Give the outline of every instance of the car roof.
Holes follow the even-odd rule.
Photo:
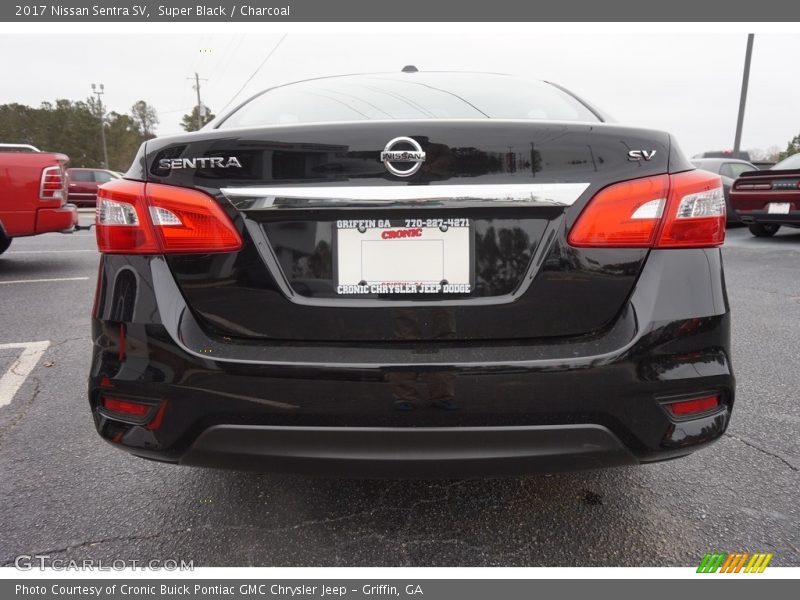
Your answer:
[[[690,162],[695,163],[711,164],[732,163],[737,163],[749,165],[754,166],[751,162],[741,159],[731,158],[718,158],[694,158],[690,159]]]
[[[508,73],[488,71],[480,71],[436,70],[420,70],[411,72],[399,71],[390,71],[364,72],[327,75],[297,80],[280,84],[267,89],[273,89],[277,87],[284,87],[307,82],[331,79],[385,76],[395,76],[399,78],[418,77],[424,77],[430,75],[487,75],[508,77],[522,79],[526,79],[526,77],[518,76]]]

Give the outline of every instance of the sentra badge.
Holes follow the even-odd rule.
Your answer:
[[[159,159],[159,168],[172,170],[181,169],[196,169],[242,167],[238,157],[232,156],[230,157],[209,157],[187,158],[163,159]]]

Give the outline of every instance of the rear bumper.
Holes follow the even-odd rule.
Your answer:
[[[204,430],[177,462],[183,465],[341,477],[415,477],[426,478],[449,477],[497,477],[571,470],[584,470],[636,464],[643,462],[608,428],[594,424],[491,427],[405,428],[289,427],[218,425]],[[727,423],[727,410],[703,419],[697,430],[707,427],[717,428]],[[687,451],[676,450],[658,460],[684,455]]]
[[[785,214],[772,214],[765,211],[738,211],[737,214],[741,222],[748,224],[756,223],[763,224],[774,224],[800,227],[800,210],[795,210]]]
[[[478,342],[373,345],[251,343],[216,337],[201,328],[186,305],[164,260],[158,257],[105,256],[101,265],[97,307],[93,320],[94,350],[88,397],[100,436],[135,455],[175,463],[244,469],[375,476],[435,476],[496,475],[589,468],[663,460],[690,453],[718,438],[727,429],[734,400],[734,382],[729,353],[730,318],[719,249],[652,251],[630,298],[611,327],[592,336],[492,343]],[[97,410],[102,396],[166,404],[159,427],[119,422]],[[717,393],[724,403],[716,412],[678,421],[664,408],[663,401],[697,397]]]
[[[596,425],[531,426],[525,427],[401,428],[282,427],[222,425],[211,427],[202,433],[180,460],[180,464],[259,470],[267,465],[274,471],[344,476],[434,477],[443,474],[454,477],[482,475],[495,476],[568,469],[584,469],[637,463],[636,457],[606,428]]]
[[[66,204],[58,208],[41,208],[37,210],[36,225],[36,234],[52,232],[70,232],[78,225],[78,216],[77,207],[71,204]]]

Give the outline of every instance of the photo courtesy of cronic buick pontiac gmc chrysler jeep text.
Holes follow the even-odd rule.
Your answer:
[[[403,72],[323,78],[272,88],[217,118],[199,132],[146,141],[126,175],[99,188],[97,206],[97,240],[102,256],[93,315],[93,356],[88,395],[97,430],[109,443],[139,456],[179,464],[348,476],[425,477],[494,476],[652,462],[683,456],[719,438],[728,426],[734,401],[729,312],[720,248],[725,236],[725,202],[719,176],[694,168],[668,133],[613,124],[593,106],[555,84],[484,73],[424,73],[408,67]]]

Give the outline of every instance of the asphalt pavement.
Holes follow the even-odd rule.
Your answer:
[[[728,290],[734,313],[733,359],[738,382],[737,399],[730,431],[716,444],[687,458],[646,466],[501,480],[406,481],[314,479],[178,467],[145,461],[116,450],[96,436],[88,409],[86,385],[90,357],[89,320],[98,260],[93,233],[55,234],[16,240],[0,260],[0,378],[24,351],[30,358],[14,377],[16,393],[0,411],[0,565],[11,565],[20,554],[45,554],[64,559],[184,559],[198,566],[691,566],[709,551],[774,552],[773,565],[800,566],[800,401],[800,230],[781,231],[774,239],[753,239],[746,229],[733,229],[723,250]]]

